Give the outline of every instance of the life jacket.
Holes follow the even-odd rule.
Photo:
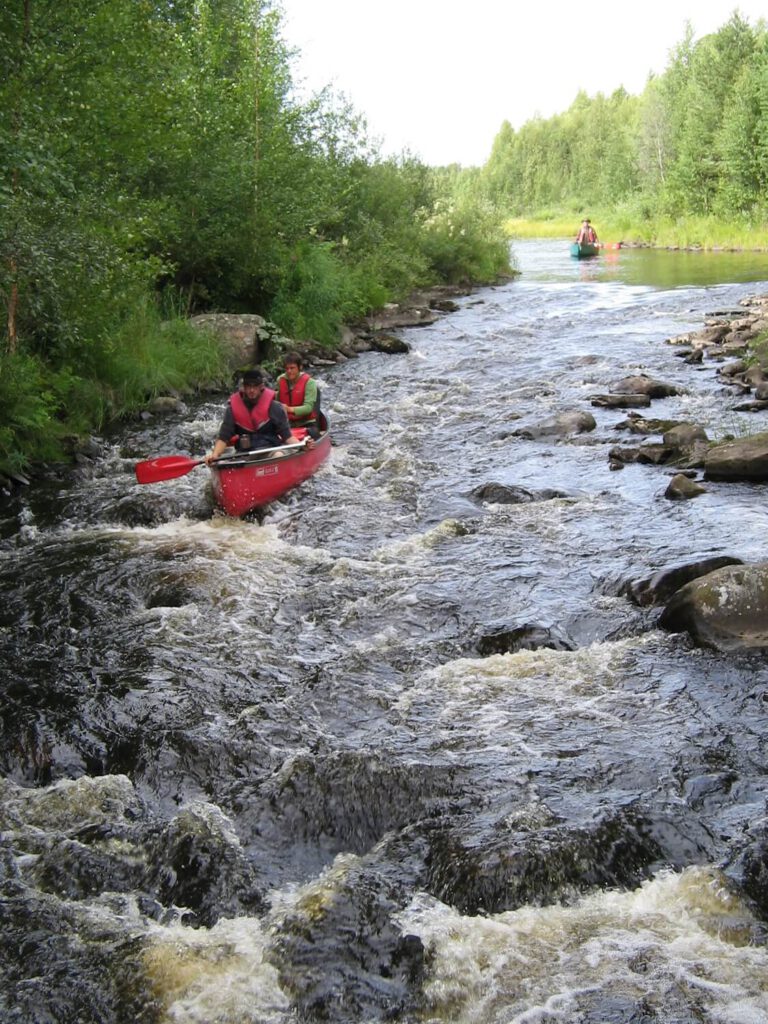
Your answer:
[[[301,372],[294,385],[290,386],[288,380],[284,375],[279,378],[279,401],[286,406],[298,407],[303,406],[307,382],[310,378],[306,372]],[[287,413],[290,423],[315,423],[316,415],[314,410],[309,414],[298,418],[294,413]]]
[[[246,434],[254,434],[258,433],[271,434],[274,430],[266,430],[266,426],[272,427],[269,415],[270,406],[276,395],[274,390],[265,388],[254,407],[249,409],[240,392],[236,392],[230,396],[229,402],[237,429]]]

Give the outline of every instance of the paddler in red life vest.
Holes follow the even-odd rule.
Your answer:
[[[231,444],[240,452],[245,453],[265,448],[272,448],[297,442],[292,433],[285,410],[277,399],[275,390],[267,388],[263,372],[257,368],[244,372],[239,391],[231,395],[212,451],[204,457],[207,463],[219,457]],[[309,438],[306,445],[311,448],[314,442]]]
[[[277,378],[278,397],[286,412],[292,427],[305,427],[309,436],[315,438],[319,436],[317,421],[319,398],[317,385],[307,372],[302,370],[302,358],[297,352],[287,352],[283,360],[284,372]]]
[[[577,243],[582,244],[580,243],[598,244],[598,237],[595,230],[592,226],[589,218],[585,218],[583,221],[576,239]]]

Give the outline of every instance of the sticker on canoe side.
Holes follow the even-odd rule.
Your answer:
[[[258,477],[262,477],[271,475],[275,475],[278,471],[278,466],[270,466],[255,470],[254,476]]]

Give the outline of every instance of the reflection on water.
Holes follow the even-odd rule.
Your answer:
[[[629,285],[641,285],[659,289],[670,289],[686,286],[706,287],[717,285],[768,280],[768,252],[683,251],[628,247],[603,249],[597,257],[577,259],[570,256],[567,239],[558,243],[529,241],[513,243],[513,249],[522,254],[522,265],[525,280],[599,282],[614,281]]]

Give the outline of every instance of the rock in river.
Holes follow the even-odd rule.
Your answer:
[[[674,632],[687,631],[697,643],[723,651],[768,648],[768,561],[751,565],[732,565],[718,569],[683,586],[672,597],[659,618],[659,626]]]

